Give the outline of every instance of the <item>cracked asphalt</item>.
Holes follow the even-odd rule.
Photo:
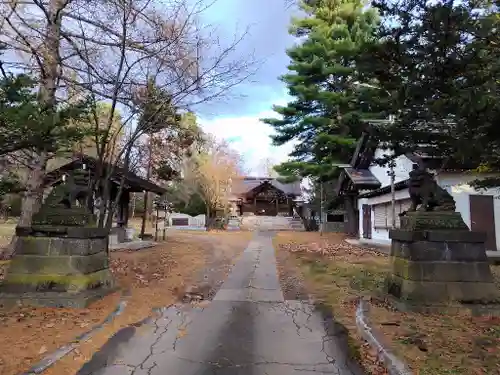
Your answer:
[[[79,370],[78,375],[267,375],[309,374],[362,375],[363,373],[357,364],[350,362],[347,355],[346,332],[328,317],[306,301],[285,301],[278,279],[271,232],[261,232],[256,234],[211,302],[201,308],[194,305],[178,305],[158,311],[155,317],[143,323],[123,329],[114,336]]]

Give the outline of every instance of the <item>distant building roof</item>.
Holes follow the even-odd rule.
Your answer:
[[[237,195],[241,195],[245,194],[258,187],[267,181],[279,190],[288,195],[299,196],[302,194],[300,185],[300,181],[295,182],[291,183],[283,183],[279,182],[276,178],[256,177],[244,177],[240,179],[234,180],[233,179],[232,194]]]

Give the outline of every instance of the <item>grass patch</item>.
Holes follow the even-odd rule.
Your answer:
[[[318,300],[331,309],[335,318],[349,330],[353,355],[360,359],[369,374],[386,374],[377,362],[375,353],[370,352],[358,334],[355,322],[355,309],[357,298],[362,296],[371,298],[370,319],[375,328],[383,332],[386,340],[398,356],[406,361],[417,375],[473,375],[500,374],[500,319],[492,316],[480,317],[473,316],[465,309],[451,312],[430,314],[406,313],[395,311],[385,301],[383,292],[385,277],[390,268],[389,258],[367,249],[352,246],[343,241],[343,237],[336,234],[326,234],[321,236],[317,233],[279,233],[275,240],[277,251],[286,251],[293,254],[297,265],[302,272],[309,292]],[[500,288],[500,266],[492,266],[495,281]]]

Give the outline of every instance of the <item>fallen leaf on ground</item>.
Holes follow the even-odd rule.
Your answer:
[[[278,253],[282,252],[294,255],[296,263],[301,270],[309,290],[316,298],[330,306],[335,317],[348,328],[351,336],[358,345],[357,355],[361,360],[370,375],[388,374],[373,352],[358,335],[355,320],[356,299],[361,295],[368,297],[371,305],[370,314],[371,324],[384,334],[383,338],[399,356],[408,363],[415,373],[435,374],[444,373],[457,375],[482,374],[500,374],[500,317],[488,315],[480,317],[472,316],[468,310],[455,306],[451,311],[434,314],[423,314],[398,312],[383,294],[383,283],[386,272],[390,270],[389,257],[374,250],[351,245],[344,241],[345,235],[328,233],[321,236],[317,233],[287,233],[281,232],[275,240]],[[496,284],[500,287],[500,266],[491,266]]]

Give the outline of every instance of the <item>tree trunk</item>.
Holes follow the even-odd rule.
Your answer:
[[[206,229],[208,232],[211,228],[211,211],[209,206],[207,203],[206,208]]]
[[[110,199],[111,193],[110,189],[112,188],[108,182],[104,183],[102,187],[99,201],[98,214],[98,227],[101,228],[106,228],[107,216],[109,213],[109,211],[107,206]]]
[[[148,216],[150,224],[150,226],[154,226],[155,222],[154,209],[154,203],[153,194],[149,193],[148,204]]]
[[[107,212],[105,224],[104,228],[108,229],[106,230],[111,230],[113,223],[114,215],[116,211],[115,209],[116,207],[116,203],[115,201],[116,197],[111,199],[111,195],[107,201],[106,208]],[[117,192],[114,194],[119,195],[120,193],[121,192]]]
[[[61,10],[66,6],[59,0],[50,0],[47,15],[46,33],[44,41],[45,50],[41,57],[42,64],[41,69],[41,84],[39,92],[39,100],[42,107],[45,111],[54,112],[56,104],[56,96],[57,84],[60,73],[60,56],[59,52],[61,36],[60,35],[62,16]],[[21,207],[21,215],[17,226],[31,226],[33,215],[39,210],[43,196],[43,185],[48,158],[48,153],[42,149],[33,152],[30,170],[25,193],[22,200]],[[2,254],[2,258],[7,258],[13,255],[17,238],[15,234],[7,250],[7,254]]]
[[[131,210],[131,218],[133,219],[135,217],[136,201],[137,198],[136,193],[132,193],[132,197]]]
[[[140,235],[141,239],[143,237],[145,233],[147,220],[148,212],[148,207],[147,209],[148,203],[148,199],[149,195],[148,192],[144,192],[144,200],[143,198],[144,204],[144,208],[142,217],[141,230]]]
[[[148,192],[144,192],[144,210],[142,218],[140,237],[142,238],[144,236],[145,232],[146,225],[149,208],[148,205],[148,200],[149,196]],[[146,178],[149,182],[150,176],[151,178],[152,160],[152,141],[150,137],[149,142],[149,155],[146,174]]]
[[[47,161],[46,153],[41,153],[39,154],[34,154],[27,179],[26,188],[21,204],[21,213],[18,226],[24,227],[31,226],[33,214],[39,210],[42,201],[43,193],[43,183]]]
[[[43,67],[39,97],[40,103],[45,111],[54,112],[56,104],[56,97],[57,83],[59,76],[60,54],[59,56],[60,42],[60,35],[62,15],[61,9],[64,7],[59,0],[50,0],[47,18],[46,34],[44,42],[45,52],[43,56]],[[27,226],[31,225],[32,217],[38,210],[42,199],[43,191],[43,185],[48,156],[46,150],[37,150],[37,152],[33,155],[31,169],[28,176],[27,189],[22,202],[22,212],[18,226]]]

